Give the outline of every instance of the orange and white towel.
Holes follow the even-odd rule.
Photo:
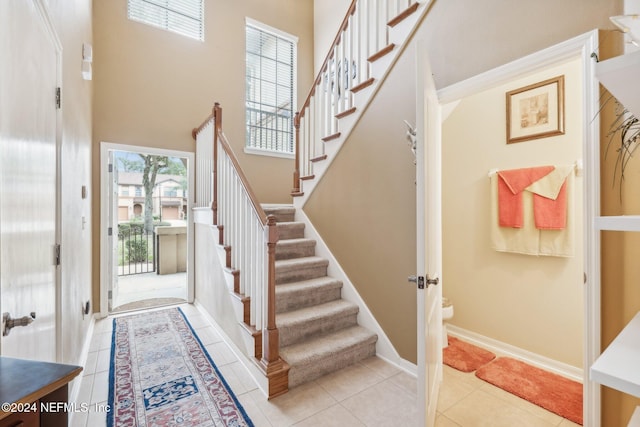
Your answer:
[[[575,166],[572,165],[568,166],[556,166],[552,172],[528,186],[525,190],[534,193],[534,200],[533,204],[535,225],[539,230],[561,230],[566,227],[567,219],[567,177],[574,171]]]
[[[523,227],[523,191],[532,184],[551,173],[555,169],[554,166],[543,166],[539,167],[526,168],[498,171],[498,196],[499,218],[499,226],[506,227],[519,228]]]
[[[491,175],[491,223],[490,232],[492,248],[498,251],[519,253],[538,256],[542,255],[549,256],[570,257],[574,255],[574,192],[574,175],[572,171],[576,168],[572,166],[556,166],[553,171],[528,186],[521,193],[521,205],[523,213],[522,226],[518,228],[500,226],[499,191],[499,185],[502,179],[498,173]],[[538,215],[538,220],[535,220],[534,197],[559,204],[564,207],[564,215],[544,213]],[[560,217],[564,218],[564,228],[558,227]],[[549,207],[538,207],[543,211]],[[543,227],[537,228],[536,222]],[[550,228],[550,224],[558,228]],[[553,207],[558,208],[558,204]]]

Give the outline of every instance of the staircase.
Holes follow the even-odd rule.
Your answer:
[[[197,199],[210,207],[211,225],[215,230],[218,259],[224,271],[224,283],[231,297],[232,314],[240,330],[242,350],[255,364],[263,377],[256,378],[270,398],[286,393],[288,389],[315,379],[376,354],[376,345],[382,352],[391,345],[388,341],[358,324],[359,307],[366,310],[363,302],[356,304],[342,299],[342,282],[328,275],[330,261],[316,255],[316,241],[305,237],[305,223],[295,221],[296,209],[303,206],[372,100],[429,9],[433,0],[353,0],[310,92],[295,118],[295,164],[292,192],[294,206],[260,205],[222,129],[222,109],[216,102],[211,114],[192,134],[196,142]],[[369,312],[360,319],[372,329],[378,327]],[[196,255],[208,260],[209,252],[202,251]],[[354,294],[350,286],[345,288],[345,293]]]
[[[353,0],[336,38],[305,101],[296,116],[294,123],[296,132],[295,149],[295,167],[291,194],[294,198],[294,206],[301,208],[305,203],[364,113],[431,7],[432,0],[379,0],[373,1]]]
[[[328,260],[315,256],[315,240],[304,238],[304,223],[294,222],[295,208],[291,206],[262,205],[266,214],[275,216],[280,238],[276,247],[276,322],[279,332],[280,355],[289,365],[289,387],[294,387],[353,364],[367,357],[375,355],[376,334],[358,325],[357,318],[359,307],[354,304],[341,299],[342,282],[327,275]]]

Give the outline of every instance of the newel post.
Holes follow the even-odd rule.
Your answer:
[[[294,120],[295,134],[295,157],[294,164],[293,185],[292,194],[296,194],[300,193],[300,135],[300,112],[296,112]]]
[[[279,238],[275,215],[269,215],[267,218],[267,227],[268,239],[267,243],[268,259],[267,294],[267,329],[264,335],[263,350],[263,363],[268,366],[268,364],[275,362],[279,359],[279,333],[276,324],[275,289],[276,276],[275,269],[276,245]]]
[[[213,135],[213,199],[212,203],[213,219],[213,225],[218,225],[218,217],[217,213],[218,209],[218,189],[217,180],[218,152],[218,134],[222,129],[222,110],[219,103],[215,102],[213,109],[214,124]]]
[[[262,333],[262,357],[260,364],[266,375],[269,380],[268,393],[269,399],[280,395],[288,391],[288,379],[289,365],[280,357],[279,350],[279,332],[276,325],[275,286],[276,279],[275,262],[276,245],[279,238],[275,215],[269,215],[267,218],[267,244],[268,258],[267,297],[267,324]]]

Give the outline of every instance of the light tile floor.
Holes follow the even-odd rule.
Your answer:
[[[118,291],[114,303],[114,307],[119,307],[126,304],[137,301],[154,298],[176,298],[187,299],[187,273],[180,273],[160,275],[154,273],[147,273],[123,276],[118,276]]]
[[[291,390],[287,394],[269,401],[257,387],[244,367],[218,332],[193,305],[183,304],[181,307],[209,353],[252,420],[257,427],[372,426],[416,426],[417,413],[416,378],[376,357]],[[478,379],[472,374],[466,374],[445,366],[438,407],[437,427],[536,427],[569,427],[575,424]],[[106,422],[106,408],[108,397],[108,382],[112,321],[111,317],[97,321],[87,361],[81,380],[78,404],[85,403],[91,410],[85,413],[77,412],[72,415],[72,426],[85,427],[105,426]]]

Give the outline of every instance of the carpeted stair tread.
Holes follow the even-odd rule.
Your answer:
[[[279,330],[280,344],[283,347],[305,340],[311,339],[316,336],[325,335],[339,330],[357,325],[358,306],[345,300],[341,299],[310,307],[307,307],[292,311],[281,313],[277,316],[277,325]]]
[[[375,355],[378,336],[373,332],[357,324],[359,305],[341,299],[343,282],[327,275],[329,260],[315,255],[317,241],[305,237],[305,223],[295,221],[295,208],[291,205],[262,204],[265,213],[276,217],[279,240],[276,246],[275,274],[276,278],[276,315],[281,356],[289,365],[288,380],[289,388],[311,381]]]
[[[282,240],[298,238],[304,238],[304,234],[305,224],[301,222],[279,222],[276,224],[279,235],[279,240]]]
[[[328,264],[328,260],[324,258],[315,256],[298,258],[282,260],[278,260],[275,262],[276,284],[287,283],[303,280],[311,279],[319,277],[326,276]]]
[[[275,216],[277,222],[290,222],[294,221],[295,215],[295,208],[291,205],[267,204],[263,204],[262,207],[266,214]]]
[[[295,238],[293,239],[281,239],[277,242],[276,249],[276,259],[278,260],[314,256],[315,252],[316,241],[314,239],[302,238]]]
[[[321,336],[286,347],[281,348],[280,354],[290,366],[289,377],[289,383],[291,387],[310,381],[353,364],[375,354],[375,344],[377,340],[377,335],[367,329],[360,326],[354,326],[327,335]]]
[[[287,283],[276,286],[276,312],[279,313],[295,309],[324,303],[341,298],[342,282],[329,276],[324,276],[317,278],[295,282]]]

